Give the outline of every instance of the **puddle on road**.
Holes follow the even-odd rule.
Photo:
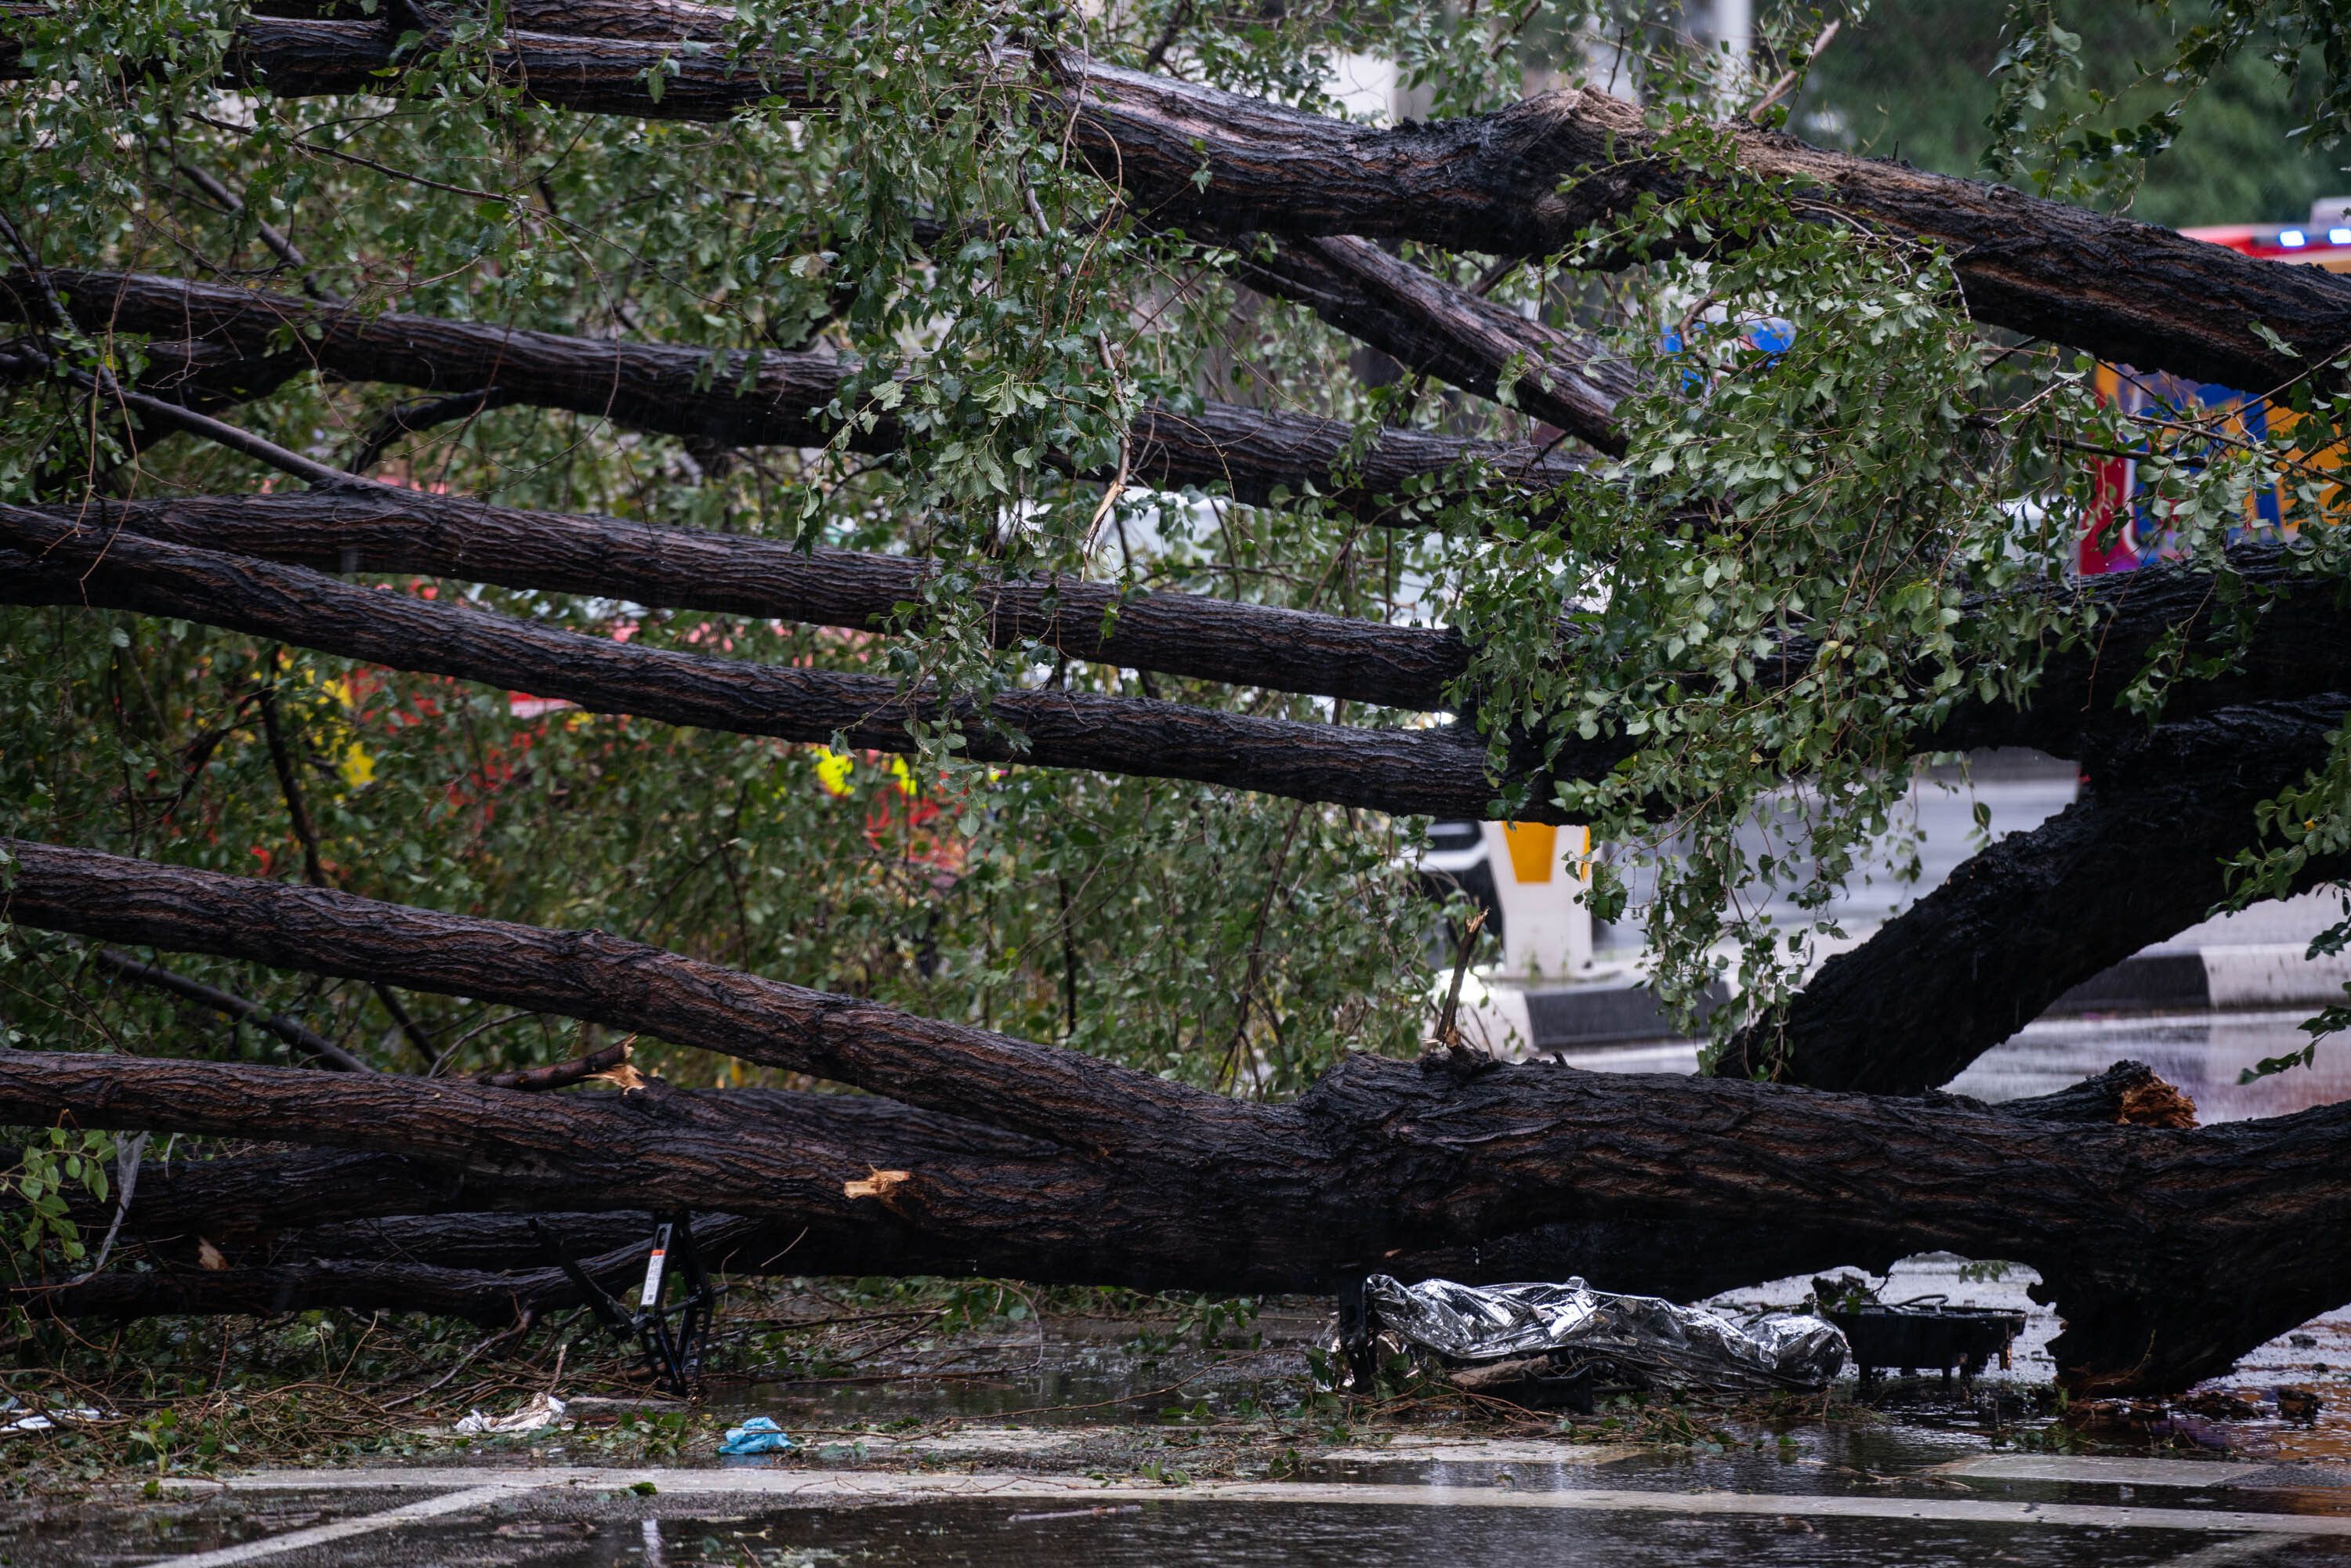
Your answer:
[[[397,1492],[166,1496],[132,1510],[21,1500],[0,1510],[0,1568],[17,1568],[18,1564],[74,1564],[78,1568],[110,1568],[220,1549],[371,1513],[409,1500]]]

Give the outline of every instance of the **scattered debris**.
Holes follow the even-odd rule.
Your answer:
[[[1008,1524],[1082,1518],[1095,1518],[1142,1512],[1142,1504],[1107,1504],[1092,1507],[1041,1512],[1017,1513],[1008,1516],[1005,1522]]]
[[[543,1392],[536,1396],[520,1409],[504,1417],[489,1418],[477,1408],[456,1423],[453,1430],[461,1435],[520,1435],[544,1429],[564,1415],[566,1402]]]
[[[1833,1382],[1848,1359],[1847,1343],[1836,1327],[1812,1314],[1770,1313],[1744,1326],[1720,1312],[1653,1298],[1594,1291],[1581,1278],[1479,1288],[1437,1279],[1408,1286],[1386,1275],[1373,1275],[1342,1297],[1342,1351],[1359,1385],[1375,1369],[1375,1343],[1392,1339],[1400,1350],[1435,1362],[1483,1390],[1519,1399],[1519,1388],[1555,1402],[1570,1402],[1598,1375],[1636,1386],[1700,1387],[1718,1390],[1822,1389]]]
[[[2242,1421],[2261,1418],[2265,1413],[2260,1402],[2252,1396],[2226,1389],[2209,1389],[2190,1393],[2171,1402],[2175,1410],[2211,1419]]]
[[[717,1451],[725,1456],[749,1456],[785,1452],[796,1448],[795,1442],[769,1416],[752,1416],[741,1426],[729,1428]]]
[[[62,1407],[19,1416],[11,1421],[4,1418],[23,1406],[13,1396],[0,1401],[0,1433],[55,1430],[62,1421],[93,1421],[106,1418],[107,1413],[93,1407]]]
[[[2314,1423],[2323,1408],[2323,1401],[2315,1391],[2306,1386],[2282,1386],[2273,1391],[2280,1417],[2307,1425]]]
[[[1851,1274],[1813,1280],[1813,1300],[1822,1315],[1842,1331],[1852,1350],[1864,1394],[1872,1389],[1885,1369],[1939,1371],[1948,1388],[1955,1373],[1967,1385],[1996,1357],[2003,1370],[2011,1365],[2012,1342],[2025,1329],[2025,1314],[2014,1311],[1952,1306],[1940,1295],[1923,1296],[1897,1303],[1886,1303],[1859,1278]]]

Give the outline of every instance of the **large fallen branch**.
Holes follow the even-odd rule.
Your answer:
[[[1071,147],[1157,223],[1199,224],[1226,232],[1408,238],[1473,251],[1540,256],[1567,248],[1588,225],[1623,219],[1644,199],[1682,196],[1689,177],[1683,161],[1662,155],[1640,110],[1593,89],[1548,94],[1485,116],[1380,131],[1320,117],[1218,89],[1062,56],[1040,65],[1040,112],[1066,123]],[[2150,225],[1885,162],[1831,152],[1743,123],[1722,128],[1744,172],[1804,188],[1823,218],[1867,225],[1947,248],[1971,311],[1980,319],[2135,365],[2262,391],[2328,364],[2351,346],[2351,284],[2314,268],[2266,263]],[[718,121],[770,100],[804,114],[826,108],[821,68],[763,54],[682,51],[673,44],[514,32],[494,51],[490,68],[508,85],[554,107],[657,119]],[[397,24],[254,18],[236,29],[226,80],[293,97],[376,92],[398,70]],[[24,70],[0,45],[0,74]]]
[[[1481,818],[1496,796],[1482,740],[1461,727],[1390,730],[1272,719],[1151,699],[1047,689],[1006,691],[990,697],[985,716],[969,697],[947,703],[883,676],[827,672],[625,644],[462,606],[346,584],[319,572],[60,523],[46,514],[0,506],[0,602],[95,605],[192,621],[396,668],[444,675],[669,723],[821,744],[841,737],[858,747],[911,753],[910,722],[961,721],[969,758],[1193,780],[1400,814]],[[1605,742],[1569,753],[1568,766],[1604,768],[1622,752]],[[1524,813],[1532,820],[1558,820],[1548,789],[1537,789]],[[1017,727],[1021,745],[996,725]]]
[[[102,535],[122,528],[182,544],[335,571],[420,571],[528,589],[624,597],[647,605],[717,611],[868,630],[921,593],[924,574],[945,569],[910,558],[797,549],[777,541],[590,517],[521,511],[392,487],[357,491],[207,497],[27,511],[57,528],[77,518]],[[1204,678],[1430,711],[1454,706],[1447,693],[1469,669],[1469,647],[1453,629],[1391,626],[1170,592],[1121,598],[1107,585],[1055,580],[973,584],[991,612],[991,633],[1001,647],[1035,640],[1065,655]],[[2095,624],[2092,634],[2052,652],[2022,706],[1970,696],[1914,741],[1918,749],[2026,746],[2069,757],[2129,744],[2144,725],[2116,709],[2116,699],[2158,653],[2207,654],[2233,613],[2203,568],[2167,563],[2129,574],[2020,591],[2053,600],[2061,625]],[[2343,639],[2338,580],[2301,570],[2289,549],[2258,544],[2231,549],[2227,566],[2262,607],[2248,636],[2209,674],[2175,682],[2165,711],[2175,718],[2351,689],[2351,643]],[[1802,678],[1813,666],[1817,643],[1800,628],[1756,663],[1763,691]],[[1630,745],[1570,754],[1562,771],[1614,766]],[[1971,618],[2005,619],[2017,601],[1982,599],[1967,607]],[[1573,636],[1562,638],[1562,659],[1576,656]]]
[[[2229,894],[2226,862],[2262,842],[2253,810],[2325,761],[2351,701],[2339,695],[2298,704],[2253,706],[2159,727],[2125,755],[2100,761],[2083,797],[2047,822],[1993,842],[1857,948],[1829,959],[1792,1001],[1784,1018],[1751,1026],[1736,1040],[1721,1071],[1763,1072],[1817,1087],[1883,1093],[1912,1093],[1946,1082],[2041,1013],[2067,988],[2209,916]],[[2322,857],[2304,867],[2304,888],[2351,873],[2351,863]]]
[[[441,914],[319,888],[228,876],[21,840],[0,839],[14,878],[0,897],[0,915],[21,924],[127,944],[214,954],[334,976],[364,978],[570,1017],[859,1087],[902,1102],[1042,1137],[1082,1124],[1105,1149],[1162,1137],[1241,1108],[1211,1094],[1052,1048],[745,974],[598,932],[557,931]]]
[[[1232,274],[1258,291],[1308,306],[1322,319],[1415,370],[1485,396],[1497,398],[1509,380],[1511,403],[1606,453],[1622,455],[1626,439],[1616,416],[1617,404],[1638,389],[1630,366],[1588,334],[1565,332],[1448,284],[1363,239],[1338,235],[1283,240],[1254,234],[1221,241],[1232,248]]]
[[[2067,1327],[2052,1349],[2074,1388],[2169,1389],[2220,1370],[2251,1347],[2351,1298],[2351,1256],[2306,1242],[2351,1218],[2351,1105],[2192,1132],[2057,1124],[1975,1109],[1718,1080],[1589,1073],[1562,1067],[1351,1059],[1290,1105],[1238,1105],[1205,1096],[1152,1139],[1092,1147],[1111,1110],[1065,1117],[1046,1162],[936,1163],[878,1172],[844,1139],[772,1134],[719,1094],[529,1095],[477,1086],[122,1058],[0,1052],[0,1119],[223,1134],[266,1124],[278,1136],[448,1161],[486,1177],[518,1169],[632,1194],[644,1207],[697,1206],[802,1223],[828,1215],[849,1228],[883,1215],[1014,1274],[1198,1291],[1322,1289],[1410,1247],[1464,1246],[1562,1220],[1620,1218],[1842,1238],[1844,1253],[1868,1262],[1937,1247],[2037,1268]],[[1034,1261],[1049,1251],[1071,1271],[1046,1272]]]
[[[898,452],[906,444],[904,423],[888,414],[846,421],[831,411],[849,395],[858,366],[830,352],[733,350],[593,339],[323,303],[304,297],[142,275],[52,270],[48,277],[85,330],[142,333],[162,340],[159,384],[205,404],[262,396],[311,369],[348,381],[384,382],[556,408],[644,430],[731,446],[823,446],[843,433],[850,450],[872,455]],[[1572,480],[1583,467],[1574,455],[1405,429],[1385,429],[1366,444],[1342,422],[1209,402],[1194,413],[1156,407],[1139,415],[1131,434],[1128,478],[1162,488],[1222,488],[1246,503],[1265,504],[1280,490],[1322,493],[1372,521],[1405,524],[1425,515],[1405,503],[1433,485],[1440,497],[1473,468],[1515,486],[1542,490]],[[46,319],[45,297],[20,270],[0,277],[0,312],[26,321]],[[1055,460],[1079,476],[1107,481],[1112,476]],[[173,356],[172,342],[195,346]]]
[[[946,569],[918,558],[817,548],[804,550],[782,539],[674,528],[603,517],[525,511],[401,487],[213,497],[42,508],[55,523],[80,521],[102,535],[123,529],[172,542],[334,572],[424,573],[526,589],[614,598],[653,607],[708,611],[862,630],[883,628],[900,605],[916,603]],[[998,647],[1039,643],[1058,655],[1196,678],[1430,711],[1447,707],[1446,688],[1468,669],[1468,647],[1456,631],[1396,625],[1178,592],[1122,591],[1108,582],[1053,577],[970,582]]]
[[[565,1206],[610,1206],[631,1198],[608,1184],[568,1182],[548,1172],[503,1172],[492,1178],[413,1155],[315,1149],[257,1151],[147,1169],[123,1222],[152,1271],[115,1273],[84,1286],[36,1288],[25,1304],[62,1316],[300,1310],[316,1306],[413,1308],[408,1270],[480,1271],[468,1282],[434,1271],[415,1279],[424,1300],[477,1300],[464,1311],[486,1316],[571,1301],[559,1278],[549,1278],[536,1227],[542,1216],[575,1257],[644,1244],[648,1217],[632,1210],[572,1213]],[[1596,1218],[1551,1223],[1522,1233],[1393,1250],[1380,1263],[1388,1274],[1491,1281],[1584,1273],[1613,1289],[1691,1300],[1762,1279],[1816,1271],[1868,1260],[1834,1225],[1816,1231],[1697,1219]],[[1041,1173],[1034,1144],[977,1125],[876,1099],[749,1090],[699,1096],[754,1118],[759,1134],[845,1144],[874,1168],[914,1169],[994,1155]],[[1011,1255],[954,1250],[885,1212],[842,1228],[823,1215],[766,1220],[722,1260],[737,1272],[971,1274],[1007,1269]],[[2089,1124],[2193,1125],[2192,1107],[2141,1063],[2126,1062],[2064,1092],[1999,1106],[2001,1116]],[[1081,1278],[1086,1265],[1041,1248],[1020,1255],[1019,1270],[1036,1277]],[[114,1218],[111,1205],[83,1199],[73,1215],[86,1228],[104,1229]],[[696,1222],[708,1244],[710,1213]]]

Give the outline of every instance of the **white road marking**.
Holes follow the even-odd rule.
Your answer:
[[[275,1471],[232,1478],[225,1484],[232,1490],[277,1490],[397,1486],[474,1489],[479,1499],[559,1489],[618,1492],[648,1481],[663,1495],[766,1500],[779,1506],[861,1502],[880,1505],[976,1500],[1074,1504],[1144,1501],[1177,1505],[1196,1502],[1374,1507],[1440,1507],[1656,1514],[1910,1520],[2008,1527],[2041,1526],[2351,1539],[2351,1513],[2337,1515],[1917,1497],[1609,1489],[1552,1489],[1208,1480],[1175,1488],[1020,1474],[914,1474],[752,1468],[680,1469],[548,1467],[503,1471],[486,1468],[324,1472]]]
[[[301,1548],[328,1543],[474,1508],[510,1495],[515,1489],[503,1485],[476,1485],[361,1517],[312,1527],[206,1552],[159,1560],[178,1568],[228,1568]]]
[[[1402,1462],[1544,1464],[1552,1465],[1604,1463],[1633,1456],[1637,1450],[1601,1445],[1516,1441],[1499,1439],[1421,1439],[1399,1437],[1387,1444],[1331,1450],[1311,1456],[1312,1459],[1352,1463]]]
[[[2092,1483],[2196,1489],[2231,1486],[2273,1466],[2235,1461],[2025,1454],[1990,1454],[1972,1457],[1938,1467],[1938,1473],[2002,1479]]]

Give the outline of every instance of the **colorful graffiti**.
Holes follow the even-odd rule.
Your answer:
[[[2135,421],[2144,422],[2149,436],[2140,451],[2158,450],[2192,465],[2201,453],[2263,446],[2292,431],[2299,414],[2218,383],[2194,383],[2168,374],[2147,374],[2102,363],[2095,375],[2098,400]],[[2178,557],[2177,540],[2143,482],[2138,457],[2108,455],[2095,459],[2095,499],[2079,535],[2077,570],[2086,576],[2129,570],[2153,560]],[[2293,538],[2304,519],[2294,486],[2281,477],[2244,497],[2242,520],[2229,530],[2229,540]],[[2285,455],[2303,469],[2333,472],[2343,459],[2338,444],[2314,455],[2295,449]],[[2332,501],[2332,486],[2320,501]]]

